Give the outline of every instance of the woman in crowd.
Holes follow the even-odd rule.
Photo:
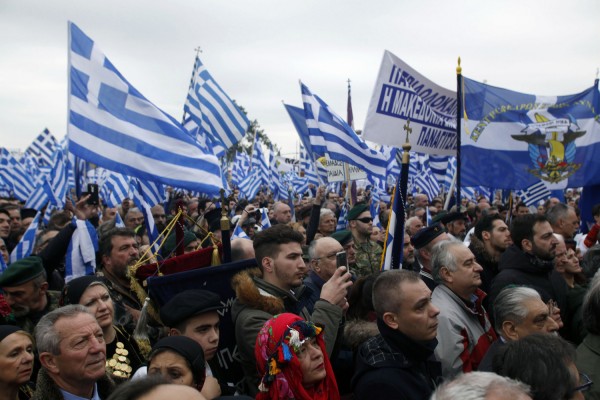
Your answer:
[[[326,353],[322,329],[294,314],[286,313],[275,316],[267,321],[258,335],[255,347],[255,355],[259,372],[262,377],[259,388],[258,400],[277,399],[294,399],[298,400],[321,399],[336,400],[340,399],[337,385],[330,362]]]
[[[30,399],[33,393],[33,388],[30,382],[33,369],[33,362],[34,358],[33,349],[33,339],[30,334],[22,330],[18,327],[6,325],[0,326],[0,400]]]
[[[101,277],[91,276],[84,276],[72,280],[64,286],[61,297],[61,305],[78,304],[85,306],[95,317],[103,332],[106,343],[106,370],[118,383],[130,378],[133,371],[137,370],[144,362],[144,358],[137,343],[130,333],[125,330],[122,326],[118,326],[113,323],[114,313],[114,305],[108,290]]]
[[[206,369],[203,349],[197,342],[192,339],[185,336],[168,336],[158,341],[153,348],[148,359],[148,376],[160,375],[170,383],[189,386],[201,391],[204,384]]]

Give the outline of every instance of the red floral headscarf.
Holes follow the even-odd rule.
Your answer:
[[[294,314],[286,313],[275,316],[266,322],[258,335],[255,346],[255,355],[261,379],[257,400],[276,400],[285,399],[308,400],[313,399],[336,400],[340,398],[334,374],[326,351],[321,328],[309,322]],[[303,386],[303,376],[297,352],[305,341],[314,337],[323,354],[326,376],[321,382],[308,389]]]

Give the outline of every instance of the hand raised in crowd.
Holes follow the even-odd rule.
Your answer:
[[[323,185],[318,187],[313,203],[313,204],[318,205],[320,205],[321,204],[323,200],[323,196],[325,195],[325,185],[324,187]]]
[[[90,197],[89,193],[88,195],[85,195],[78,200],[74,206],[71,199],[67,198],[65,204],[64,209],[71,212],[77,219],[82,220],[86,220],[91,218],[97,215],[97,205],[89,204],[88,205],[87,201]]]
[[[332,277],[323,285],[320,298],[327,301],[332,304],[336,304],[345,310],[348,306],[347,299],[348,288],[352,285],[351,275],[345,266],[342,266],[337,268]]]

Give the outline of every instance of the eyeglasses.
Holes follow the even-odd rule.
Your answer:
[[[356,220],[366,224],[367,223],[369,223],[373,221],[373,218],[369,217],[364,217],[362,218],[356,219]]]
[[[317,261],[321,259],[330,259],[330,260],[335,258],[337,253],[338,253],[344,250],[342,249],[324,256],[313,259]]]
[[[575,392],[579,391],[583,392],[588,390],[592,386],[593,382],[589,376],[581,372],[579,373],[580,385],[574,388],[573,391]]]

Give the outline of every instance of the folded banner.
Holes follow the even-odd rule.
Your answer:
[[[364,139],[381,144],[400,147],[405,142],[406,134],[404,127],[408,118],[413,132],[409,137],[413,152],[443,155],[456,155],[456,129],[457,97],[456,92],[441,87],[429,80],[413,69],[393,54],[386,50],[384,55],[367,114],[363,134]]]
[[[600,158],[600,126],[598,118],[600,99],[596,81],[594,86],[580,93],[566,96],[535,96],[486,85],[464,77],[464,112],[462,116],[461,155],[461,172],[462,186],[483,186],[507,189],[526,189],[541,180],[549,190],[588,186],[600,183]]]

